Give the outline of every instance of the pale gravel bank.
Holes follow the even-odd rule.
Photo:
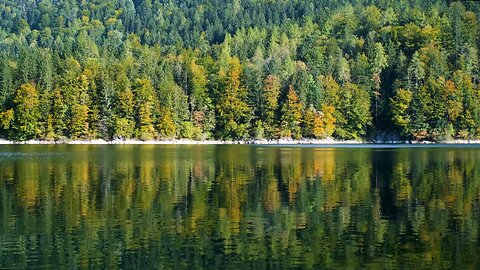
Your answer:
[[[289,139],[267,140],[249,140],[235,141],[213,140],[205,140],[201,141],[191,140],[153,140],[149,141],[133,140],[114,140],[110,141],[102,140],[74,140],[52,141],[33,140],[18,142],[0,139],[0,145],[11,144],[29,144],[33,145],[48,144],[87,144],[96,145],[119,144],[129,144],[133,145],[146,144],[171,145],[210,145],[233,144],[243,144],[266,145],[338,145],[345,144],[349,145],[362,144],[480,144],[480,140],[453,140],[440,142],[424,141],[369,141],[347,140],[344,141],[331,139],[323,139],[319,140],[311,139],[293,140]]]
[[[273,145],[286,145],[309,144],[322,144],[326,145],[331,144],[357,144],[368,143],[368,142],[352,140],[342,141],[331,139],[313,140],[309,139],[299,140],[284,139],[272,140],[241,140],[237,141],[211,140],[204,140],[202,141],[177,139],[171,140],[151,140],[147,141],[135,140],[114,140],[110,141],[102,140],[73,140],[53,141],[31,140],[18,142],[0,139],[0,144],[30,144],[34,145],[45,144],[90,144],[94,145],[119,144],[154,144],[165,145],[169,144],[188,145],[209,145],[232,144],[242,144]]]

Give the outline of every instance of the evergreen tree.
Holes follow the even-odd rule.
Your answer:
[[[50,140],[67,139],[104,139],[207,138],[244,139],[250,137],[275,138],[285,135],[299,137],[298,131],[281,125],[297,120],[285,120],[282,110],[288,102],[289,90],[287,86],[292,85],[305,111],[304,136],[344,139],[365,139],[381,134],[399,133],[403,138],[437,140],[453,138],[476,138],[480,135],[479,86],[478,34],[480,29],[478,7],[468,3],[421,2],[412,0],[384,2],[363,0],[355,1],[254,1],[208,1],[202,4],[158,1],[104,0],[101,5],[96,2],[64,0],[46,1],[5,0],[0,6],[0,87],[1,137],[16,139],[36,138]],[[18,126],[15,98],[19,89],[26,84],[35,85],[38,96],[38,118],[33,129]]]

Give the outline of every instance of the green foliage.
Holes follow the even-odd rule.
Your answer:
[[[70,133],[71,138],[76,139],[87,139],[89,136],[89,124],[88,120],[90,111],[87,105],[83,104],[74,104],[71,110],[71,120],[69,129],[71,134]]]
[[[0,5],[0,111],[4,120],[0,136],[18,140],[30,138],[47,139],[177,138],[181,137],[239,139],[254,137],[302,136],[301,132],[282,126],[282,122],[297,122],[283,119],[282,109],[288,101],[288,86],[292,85],[299,100],[309,114],[303,126],[303,136],[349,139],[373,138],[379,134],[399,133],[404,138],[439,140],[450,137],[475,138],[480,136],[480,112],[477,105],[479,101],[480,64],[478,58],[479,8],[471,3],[459,2],[448,4],[441,1],[351,1],[230,1],[210,0],[200,5],[196,1],[184,3],[174,1],[166,5],[161,1],[86,1],[7,1]],[[35,84],[39,104],[34,108],[36,123],[28,125],[16,121],[16,91],[23,84]],[[312,129],[326,116],[324,108],[329,111],[328,130],[322,135]],[[403,90],[412,92],[411,101],[406,102]],[[13,119],[9,110],[15,111]]]
[[[9,110],[0,113],[0,123],[2,128],[6,130],[8,130],[9,129],[11,124],[14,119],[14,113],[13,109],[9,109]]]
[[[401,131],[402,135],[406,136],[410,135],[409,132],[409,126],[411,123],[409,112],[410,107],[413,95],[411,91],[403,89],[398,89],[395,95],[391,100],[391,105],[392,119],[393,123],[399,127]]]
[[[370,112],[370,95],[366,90],[359,86],[354,84],[349,83],[341,88],[340,96],[341,95],[339,104],[336,108],[337,114],[336,119],[337,119],[335,131],[338,137],[345,139],[361,139],[366,133],[367,127],[371,124],[372,116]]]
[[[323,129],[324,124],[321,115],[312,107],[311,107],[306,110],[304,117],[304,131],[303,133],[305,137],[308,137],[319,138],[323,137],[325,133]]]
[[[370,112],[370,94],[362,87],[348,82],[341,87],[330,74],[328,76],[322,79],[326,94],[324,100],[323,109],[328,111],[328,134],[334,129],[335,131],[334,135],[339,138],[344,139],[361,139],[366,133],[367,128],[371,124],[372,116]]]
[[[262,98],[262,102],[260,106],[263,121],[262,125],[257,125],[264,127],[264,131],[268,137],[273,137],[276,135],[277,125],[277,118],[276,116],[278,108],[278,103],[280,92],[281,85],[280,81],[277,76],[272,75],[268,75],[264,80],[263,85]]]
[[[150,80],[146,79],[136,79],[134,86],[134,90],[136,101],[136,111],[137,135],[139,139],[144,140],[152,140],[156,135],[156,131],[154,127],[154,113],[155,101],[154,90]]]
[[[134,137],[135,127],[135,123],[133,120],[125,118],[118,118],[115,120],[114,131],[114,138],[119,139],[123,139],[127,140],[132,138]]]
[[[311,105],[305,112],[304,119],[304,128],[303,133],[305,137],[320,139],[329,137],[333,134],[335,127],[335,119],[333,116],[334,110],[332,106],[324,105],[322,107],[322,111],[320,112],[316,111]]]
[[[161,137],[166,138],[174,138],[176,134],[177,129],[175,123],[174,124],[173,114],[170,110],[166,109],[162,109],[160,113],[160,118],[158,126],[159,134],[160,132]]]
[[[15,135],[14,135],[17,140],[26,140],[35,138],[35,136],[39,134],[39,122],[40,117],[39,106],[39,94],[37,90],[35,85],[29,83],[21,85],[17,91],[15,99],[13,100],[14,104],[14,123],[13,127],[15,131]],[[7,116],[5,117],[7,121],[11,114],[7,112]]]
[[[281,111],[282,114],[281,119],[281,137],[288,138],[300,139],[302,136],[301,130],[301,126],[303,119],[302,115],[303,113],[303,105],[300,101],[298,96],[291,85],[288,92],[286,101],[283,105]]]
[[[53,122],[53,128],[55,135],[60,138],[64,136],[67,131],[67,116],[68,106],[65,102],[65,98],[60,89],[56,88],[53,94],[53,100],[51,118]]]
[[[245,101],[246,94],[245,90],[241,85],[240,79],[241,71],[241,66],[238,58],[233,58],[229,60],[229,70],[228,74],[224,79],[225,81],[224,88],[217,106],[218,116],[217,128],[223,139],[243,139],[248,136],[248,132],[251,109]]]
[[[478,105],[480,101],[480,95],[478,91],[473,84],[471,76],[461,71],[455,71],[453,80],[460,100],[463,105],[463,110],[458,116],[455,122],[456,129],[458,133],[458,137],[465,139],[475,137],[473,136],[478,136],[479,133],[478,126],[480,122],[480,108]]]
[[[184,123],[183,121],[180,137],[186,139],[200,139],[201,130],[198,127],[194,126],[192,122],[185,121]]]
[[[192,113],[192,121],[196,129],[198,129],[200,134],[205,134],[208,138],[214,127],[214,114],[212,102],[211,97],[210,99],[207,84],[208,82],[205,68],[203,66],[196,64],[195,60],[192,60],[190,64],[191,80],[191,86],[190,105]]]
[[[332,106],[324,104],[322,106],[323,134],[320,132],[323,135],[327,137],[331,136],[334,133],[335,129],[336,118],[334,117],[335,113],[335,108]]]

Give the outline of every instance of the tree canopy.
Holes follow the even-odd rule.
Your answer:
[[[0,137],[16,140],[39,139],[160,139],[164,138],[221,139],[333,137],[343,139],[366,139],[392,134],[406,139],[433,140],[480,138],[479,83],[479,5],[474,2],[404,0],[400,1],[360,0],[355,1],[309,0],[266,1],[260,0],[230,1],[170,0],[96,0],[92,1],[50,0],[5,0],[0,5]]]

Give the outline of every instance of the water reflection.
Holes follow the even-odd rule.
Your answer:
[[[441,268],[476,267],[480,263],[476,255],[479,251],[480,148],[410,148],[397,149],[285,147],[239,146],[16,146],[0,146],[1,153],[15,153],[0,155],[0,268],[50,267],[87,268],[95,267],[108,268],[262,268],[386,268],[390,267]]]

